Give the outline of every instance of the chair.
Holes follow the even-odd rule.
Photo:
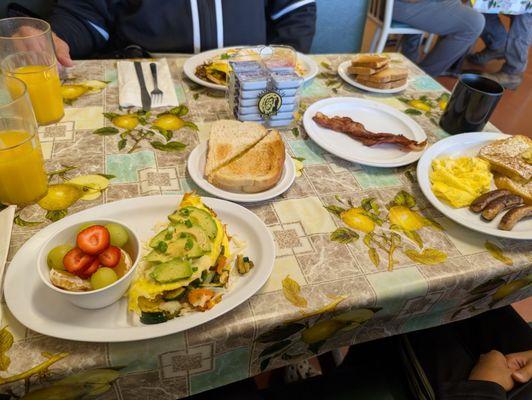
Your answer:
[[[407,24],[394,21],[392,19],[394,0],[371,0],[368,9],[367,16],[378,25],[370,45],[370,52],[381,53],[384,49],[389,35],[394,34],[399,34],[403,35],[408,34],[420,34],[424,35],[428,33],[412,27]],[[435,34],[428,34],[428,37],[424,46],[423,51],[426,55],[428,53],[432,45]]]
[[[310,52],[314,54],[325,53],[357,53],[360,51],[367,11],[368,0],[316,0],[317,12],[316,33],[313,40],[313,44]]]

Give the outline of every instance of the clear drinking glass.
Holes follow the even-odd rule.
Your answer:
[[[37,121],[41,126],[57,122],[63,117],[64,111],[59,74],[54,49],[50,25],[45,21],[33,18],[20,17],[0,19],[0,49],[1,69],[7,75],[14,76],[24,81],[27,87]]]
[[[37,130],[37,126],[34,115],[24,82],[14,77],[0,75],[0,203],[8,205],[28,205],[36,202],[46,195],[48,187],[48,181],[44,166],[44,162]]]

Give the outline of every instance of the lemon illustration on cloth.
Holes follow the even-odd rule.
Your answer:
[[[430,105],[421,100],[414,99],[409,101],[408,104],[414,108],[423,111],[431,111],[431,109]]]
[[[103,190],[107,189],[110,183],[108,179],[102,176],[98,175],[82,175],[69,180],[65,183],[77,186],[82,190],[82,195],[80,199],[85,201],[94,200],[100,197]]]
[[[81,85],[64,85],[62,86],[61,87],[61,93],[64,100],[69,101],[73,101],[75,100],[87,92],[89,89],[88,87]]]
[[[525,279],[518,279],[507,283],[499,287],[496,292],[492,296],[492,300],[497,301],[502,299],[516,292],[529,284],[529,282]]]
[[[304,330],[302,332],[301,338],[304,343],[311,344],[326,340],[334,335],[339,329],[343,328],[346,324],[345,322],[333,320],[327,320],[323,321],[319,321],[311,327]]]
[[[344,211],[340,213],[340,217],[345,224],[352,228],[363,232],[368,233],[372,232],[375,228],[375,224],[373,220],[364,214],[365,211],[361,208],[351,208],[351,209]]]
[[[47,195],[38,202],[38,205],[45,210],[50,211],[57,211],[66,209],[80,199],[83,195],[83,191],[77,186],[66,184],[57,184],[49,186]]]
[[[120,115],[115,117],[111,119],[112,124],[116,126],[117,127],[129,130],[136,128],[139,123],[139,120],[137,115],[133,114],[126,114],[124,115]]]
[[[177,130],[183,127],[186,123],[182,119],[175,115],[171,114],[163,114],[153,121],[153,126],[163,129],[172,131]]]
[[[393,206],[389,211],[389,220],[392,225],[396,225],[407,231],[414,231],[422,228],[425,224],[422,217],[419,214],[404,206]]]

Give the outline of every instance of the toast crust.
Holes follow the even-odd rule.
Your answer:
[[[379,68],[375,68],[359,66],[350,66],[347,68],[347,72],[352,75],[372,75],[382,71],[386,69],[387,67],[386,65]]]
[[[408,71],[402,68],[397,68],[389,67],[375,74],[361,77],[362,78],[368,81],[383,83],[395,81],[402,80],[406,79],[408,75]]]
[[[403,86],[407,81],[406,79],[396,80],[397,81],[383,82],[376,82],[370,81],[357,77],[355,81],[369,87],[380,89],[391,89]]]

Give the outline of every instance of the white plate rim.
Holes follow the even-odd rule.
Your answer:
[[[226,200],[242,203],[253,203],[268,200],[277,197],[289,189],[292,185],[296,177],[296,173],[294,163],[290,155],[286,151],[283,173],[278,183],[272,188],[262,192],[256,193],[239,193],[227,191],[219,188],[213,185],[204,178],[203,174],[203,170],[197,170],[196,165],[200,162],[200,158],[207,152],[207,142],[203,141],[194,148],[190,154],[187,161],[187,169],[194,183],[210,194]]]
[[[310,105],[305,112],[303,118],[303,122],[305,130],[311,139],[321,147],[332,154],[345,160],[363,165],[384,168],[391,168],[403,166],[411,164],[419,160],[428,147],[428,143],[424,150],[417,152],[412,151],[407,153],[402,157],[394,161],[388,162],[376,162],[345,154],[338,150],[320,137],[313,129],[317,125],[311,118],[321,107],[336,103],[344,102],[360,104],[361,103],[386,113],[390,114],[404,123],[414,132],[415,136],[421,136],[416,140],[420,141],[427,140],[427,136],[421,126],[410,117],[398,110],[388,105],[371,100],[354,97],[334,97],[320,100]],[[372,147],[367,147],[370,152]]]
[[[338,67],[337,71],[339,75],[344,81],[352,86],[356,87],[365,91],[376,93],[385,94],[390,94],[397,93],[403,91],[408,87],[409,83],[407,77],[406,83],[400,87],[388,89],[381,89],[369,87],[362,84],[351,78],[347,71],[347,67],[350,65],[351,61],[349,60],[341,63]]]
[[[80,328],[67,331],[61,330],[62,324],[52,323],[52,327],[44,327],[35,322],[30,315],[19,319],[20,315],[17,316],[17,305],[20,301],[15,293],[21,289],[9,284],[17,278],[17,274],[24,273],[26,266],[22,265],[32,261],[25,254],[33,254],[35,249],[42,247],[47,239],[56,232],[74,223],[93,220],[98,218],[98,210],[111,211],[116,208],[124,208],[133,207],[146,208],[158,201],[176,206],[183,195],[157,195],[151,196],[131,198],[108,203],[73,214],[44,228],[24,243],[11,261],[4,280],[4,298],[9,309],[15,318],[25,326],[36,332],[49,336],[68,340],[90,342],[123,342],[150,339],[168,335],[190,329],[211,321],[232,310],[242,304],[259,291],[269,278],[273,269],[275,258],[275,244],[271,233],[262,220],[252,212],[242,206],[225,200],[208,197],[202,197],[205,204],[219,212],[245,213],[249,229],[253,229],[261,239],[258,243],[248,243],[248,246],[257,245],[262,246],[264,256],[261,260],[257,260],[255,267],[260,266],[262,272],[242,279],[251,278],[241,290],[244,294],[238,298],[224,299],[215,308],[203,313],[194,313],[196,321],[187,321],[187,316],[176,318],[164,323],[152,325],[143,325],[120,329],[102,328]],[[44,285],[37,275],[39,285]],[[80,312],[85,311],[80,308]]]
[[[457,143],[468,144],[479,144],[509,137],[510,136],[499,132],[470,132],[451,136],[441,140],[432,145],[423,155],[419,161],[417,167],[417,177],[420,188],[425,196],[436,209],[448,218],[461,225],[472,230],[482,233],[497,237],[521,240],[528,240],[532,239],[532,231],[528,232],[523,232],[505,231],[492,228],[488,225],[480,221],[479,224],[472,224],[471,221],[463,221],[456,215],[448,210],[444,204],[433,194],[430,183],[429,172],[431,164],[433,159],[440,156],[449,147]]]
[[[218,49],[214,49],[196,54],[188,58],[183,65],[183,69],[184,73],[189,79],[198,84],[205,87],[217,90],[227,91],[228,90],[227,86],[216,84],[202,80],[195,75],[195,71],[196,67],[202,64],[207,60],[210,59],[231,49],[235,49],[245,47],[255,47],[253,46],[232,46]],[[296,53],[299,60],[303,61],[308,69],[308,71],[303,78],[304,83],[311,81],[319,72],[319,68],[316,62],[309,56],[299,52]]]

